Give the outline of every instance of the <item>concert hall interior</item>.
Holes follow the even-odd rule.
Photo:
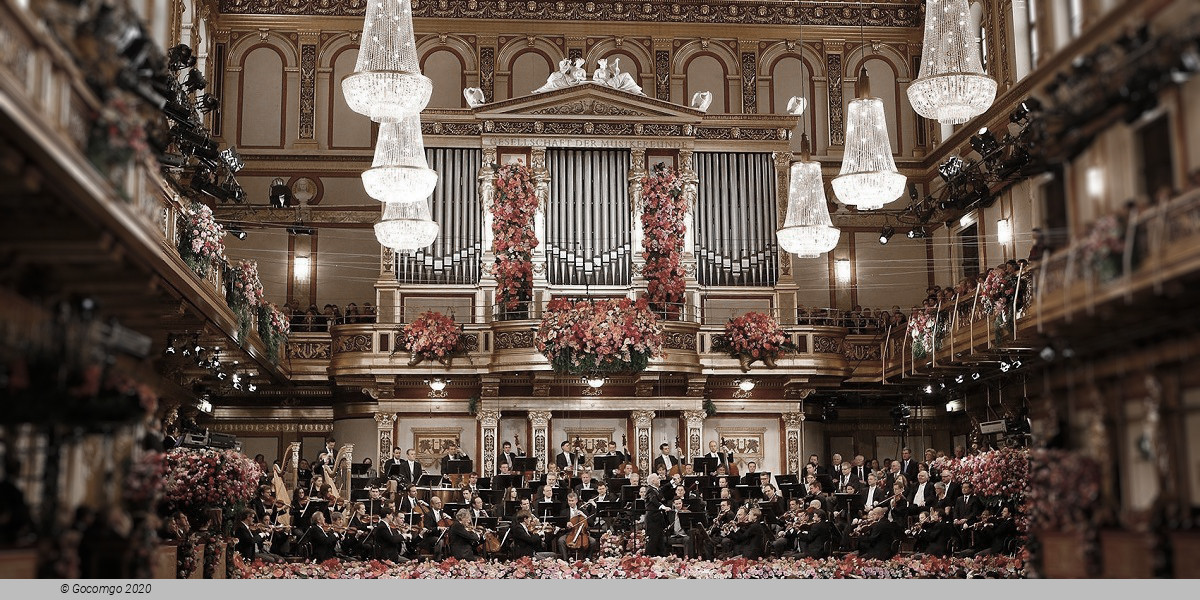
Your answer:
[[[1100,578],[1200,577],[1200,44],[1200,2],[1175,0],[0,0],[0,578],[643,578]]]

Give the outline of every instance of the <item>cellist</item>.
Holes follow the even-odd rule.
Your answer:
[[[589,532],[589,517],[578,504],[578,496],[574,491],[567,494],[567,505],[559,515],[567,518],[568,523],[565,531],[557,541],[557,549],[561,558],[566,559],[568,548],[580,551],[584,557],[589,560],[593,559],[599,546],[598,539]]]

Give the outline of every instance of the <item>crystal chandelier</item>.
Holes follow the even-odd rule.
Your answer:
[[[349,108],[378,122],[393,121],[418,113],[428,104],[432,90],[432,81],[421,74],[413,30],[411,0],[369,0],[367,8],[355,72],[342,80],[343,93]]]
[[[865,67],[861,71],[859,79],[859,97],[848,104],[846,120],[846,142],[840,175],[832,180],[832,185],[839,200],[843,203],[864,210],[878,209],[895,200],[904,192],[906,177],[897,171],[892,154],[883,104],[879,98],[870,97],[869,80]]]
[[[779,244],[782,249],[801,258],[814,258],[833,249],[839,241],[841,231],[833,226],[828,211],[820,163],[809,160],[808,139],[806,134],[802,134],[801,148],[803,159],[791,165],[787,214],[784,226],[776,232]]]
[[[983,113],[993,103],[997,89],[997,82],[984,73],[979,45],[970,29],[970,20],[967,0],[928,0],[921,63],[919,75],[910,85],[907,92],[914,110],[923,117],[936,120],[944,124],[961,124]]]
[[[368,196],[383,202],[409,202],[422,201],[431,195],[438,179],[438,173],[430,169],[425,155],[419,115],[413,115],[396,122],[385,122],[381,124],[372,167],[362,173],[361,177]]]
[[[394,202],[384,203],[382,220],[374,225],[376,237],[380,244],[393,250],[400,254],[410,254],[431,244],[436,238],[439,232],[439,224],[431,220],[427,199],[422,201],[398,203]]]

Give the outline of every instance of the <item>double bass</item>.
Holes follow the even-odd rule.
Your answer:
[[[683,471],[682,462],[682,450],[680,444],[680,437],[676,435],[675,440],[676,460],[668,473],[668,477],[673,477],[676,475],[681,475]]]
[[[740,475],[738,468],[733,460],[728,460],[728,475],[732,477],[739,477]],[[721,447],[721,451],[727,455],[732,454],[727,445],[726,439],[722,437],[720,443]]]
[[[627,442],[627,435],[622,433],[622,452],[624,460],[618,467],[617,472],[623,476],[625,469],[627,465],[632,465],[634,474],[638,472],[637,466],[632,461],[632,456],[628,453]]]

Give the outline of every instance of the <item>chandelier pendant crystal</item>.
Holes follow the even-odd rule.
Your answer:
[[[820,163],[809,160],[808,137],[802,133],[801,147],[802,161],[791,164],[787,213],[784,226],[776,232],[778,242],[782,249],[801,258],[814,258],[833,249],[840,239],[840,230],[832,225],[825,195]]]
[[[354,73],[342,80],[342,90],[348,106],[354,111],[378,122],[393,121],[419,113],[428,103],[432,92],[432,81],[421,74],[413,30],[411,0],[368,0],[359,53]]]
[[[870,96],[868,75],[864,66],[859,77],[859,97],[849,103],[847,108],[845,137],[846,141],[840,175],[831,181],[837,198],[844,204],[856,207],[860,210],[876,210],[895,200],[903,194],[907,177],[897,171],[893,157],[883,104],[881,99]]]
[[[423,201],[432,194],[438,180],[437,172],[429,168],[424,148],[419,115],[413,115],[396,122],[384,122],[380,126],[372,167],[362,173],[361,177],[368,196],[383,202],[410,202]]]
[[[401,203],[395,202],[384,203],[382,219],[373,226],[379,244],[394,250],[397,254],[410,254],[431,244],[437,237],[440,228],[437,222],[431,220],[428,200]]]
[[[994,101],[998,84],[983,71],[980,48],[971,29],[968,4],[967,0],[928,0],[926,6],[926,19],[919,76],[910,83],[907,92],[915,112],[928,119],[934,119],[943,124],[962,124],[986,111]]]

